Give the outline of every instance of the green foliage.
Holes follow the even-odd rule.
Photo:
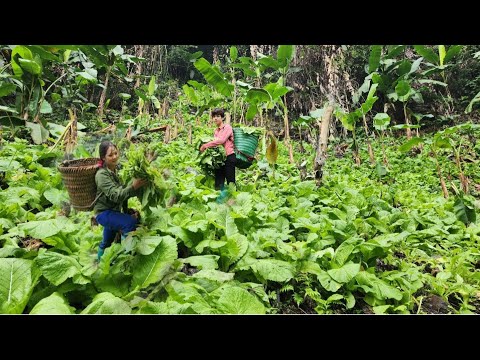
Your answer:
[[[214,269],[218,268],[218,266],[217,262],[219,258],[219,256],[215,255],[203,255],[201,256],[191,256],[187,258],[181,259],[180,260],[185,263],[187,263],[193,266],[197,267],[201,269]]]
[[[254,262],[251,266],[254,271],[260,276],[260,279],[271,280],[279,282],[285,282],[289,280],[294,277],[294,267],[289,263],[284,261],[272,259],[261,259]]]
[[[30,312],[30,314],[53,314],[51,315],[60,314],[75,314],[75,308],[71,307],[63,296],[56,291],[49,296],[39,301],[33,308]]]
[[[167,237],[163,237],[160,243],[152,253],[148,255],[138,255],[135,259],[132,266],[133,275],[132,286],[134,288],[142,289],[153,283],[159,282],[169,272],[174,260],[178,257],[177,250],[177,246],[175,241],[172,237],[168,236]]]
[[[227,287],[222,293],[218,301],[219,308],[223,313],[230,314],[265,314],[265,308],[261,302],[253,295],[250,294],[247,290],[237,287]]]
[[[370,53],[369,62],[368,73],[371,73],[375,71],[378,67],[380,63],[381,54],[382,50],[382,46],[378,45],[372,45],[370,48],[371,52]]]
[[[453,206],[456,215],[458,219],[466,225],[470,225],[468,224],[476,222],[476,214],[474,201],[474,197],[468,196],[463,195],[461,196],[456,196],[455,201]]]
[[[35,262],[42,272],[42,275],[46,278],[53,284],[57,286],[61,284],[69,278],[72,278],[74,283],[81,284],[85,284],[91,281],[82,275],[80,265],[73,257],[64,255],[43,249],[41,249],[38,256],[36,257]]]
[[[60,232],[69,233],[73,232],[77,230],[76,226],[70,222],[64,217],[60,217],[55,219],[35,221],[31,221],[20,225],[20,229],[24,230],[28,234],[35,238],[44,239],[59,234]]]
[[[409,140],[398,148],[400,152],[406,152],[410,150],[415,146],[423,142],[424,140],[420,138],[415,137]]]
[[[154,302],[146,302],[141,305],[137,313],[142,314],[189,314],[193,313],[191,309],[191,303],[182,304],[172,300],[168,300],[165,302],[160,303]]]
[[[207,81],[210,84],[221,94],[227,97],[231,95],[233,89],[233,85],[229,84],[225,79],[225,75],[215,66],[210,64],[205,58],[201,58],[195,61],[194,66],[200,71]]]
[[[163,174],[146,156],[147,153],[153,154],[146,146],[135,146],[131,145],[127,155],[128,162],[122,170],[121,176],[124,180],[138,178],[147,180],[149,182],[142,188],[141,199],[141,204],[142,208],[147,214],[151,214],[151,207],[155,207],[159,205],[165,206],[170,197],[174,196],[175,190],[172,184],[166,181]]]
[[[131,308],[126,301],[119,298],[108,292],[104,292],[99,294],[93,299],[92,303],[85,308],[80,314],[131,314]]]
[[[12,259],[0,258],[0,313],[5,314],[21,314],[24,309],[41,274],[34,265],[33,261],[22,259]]]
[[[43,193],[43,196],[50,202],[54,205],[60,206],[63,202],[67,202],[69,198],[68,199],[68,194],[66,191],[62,191],[54,188],[50,188]]]
[[[465,113],[470,113],[472,110],[473,105],[478,102],[480,102],[480,92],[478,92],[469,103],[466,109],[465,108]]]

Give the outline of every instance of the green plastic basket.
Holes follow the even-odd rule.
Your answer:
[[[247,168],[252,165],[255,155],[256,150],[258,145],[258,139],[257,135],[244,133],[244,131],[240,128],[233,128],[236,159],[236,167],[243,169]]]

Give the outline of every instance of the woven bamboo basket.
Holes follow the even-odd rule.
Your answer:
[[[98,169],[98,158],[84,158],[86,159],[69,160],[63,161],[58,167],[58,169],[62,175],[62,179],[70,197],[70,202],[73,208],[79,211],[90,211],[93,207],[93,203],[96,197],[96,190],[95,175]]]

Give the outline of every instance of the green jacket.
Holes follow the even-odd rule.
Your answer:
[[[97,188],[97,193],[98,199],[94,206],[94,212],[99,213],[105,210],[113,210],[121,212],[123,207],[125,211],[127,208],[127,203],[129,198],[136,195],[136,192],[132,185],[124,186],[120,183],[118,176],[113,172],[107,168],[100,168],[95,175],[95,180]]]

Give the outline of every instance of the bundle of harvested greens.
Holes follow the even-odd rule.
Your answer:
[[[131,180],[135,178],[140,178],[148,180],[147,185],[141,188],[142,192],[139,198],[141,202],[142,208],[145,212],[150,213],[150,207],[155,207],[158,205],[166,206],[171,201],[171,197],[175,195],[176,191],[175,186],[172,182],[166,181],[161,170],[151,165],[153,154],[149,151],[145,145],[136,144],[130,146],[127,156],[128,161],[120,173],[122,180],[127,181]]]
[[[210,176],[214,176],[214,171],[224,165],[226,158],[224,149],[220,146],[217,146],[206,149],[203,153],[198,153],[197,159],[199,167],[203,170],[205,174]],[[202,144],[209,142],[212,138],[201,138],[196,145],[196,149],[199,149]]]

